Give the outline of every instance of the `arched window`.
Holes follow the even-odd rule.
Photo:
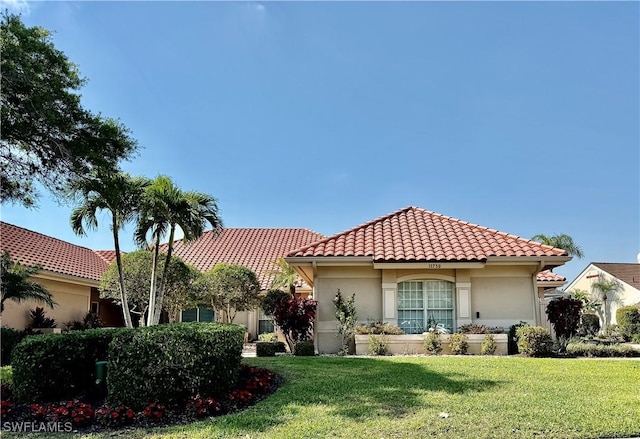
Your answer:
[[[441,280],[418,280],[416,281],[407,281],[398,283],[398,326],[408,334],[424,333],[432,325],[441,324],[453,332],[454,322],[454,283]]]

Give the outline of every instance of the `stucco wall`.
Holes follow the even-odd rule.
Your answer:
[[[36,302],[30,301],[23,302],[19,304],[13,301],[7,300],[5,303],[5,309],[2,313],[1,318],[1,325],[17,329],[24,329],[32,322],[28,315],[29,311],[37,307],[44,307],[47,316],[56,320],[57,327],[64,328],[64,323],[74,320],[81,320],[84,315],[89,311],[91,287],[59,281],[34,277],[35,280],[42,285],[52,294],[53,300],[58,304],[52,309],[45,305]]]

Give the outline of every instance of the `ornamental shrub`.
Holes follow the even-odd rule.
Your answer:
[[[214,397],[224,396],[237,381],[245,331],[243,326],[230,324],[193,322],[152,326],[122,333],[115,337],[109,348],[107,383],[109,405],[124,405],[136,410],[142,409],[150,401],[169,407],[184,406],[190,396],[200,393]]]
[[[491,331],[489,327],[485,325],[480,325],[472,323],[467,324],[459,326],[459,332],[465,334],[489,334]]]
[[[600,328],[600,320],[598,315],[589,313],[583,313],[581,319],[581,325],[579,333],[581,333],[585,336],[595,336],[599,332]]]
[[[634,334],[640,334],[640,307],[636,306],[625,306],[617,309],[616,314],[616,318],[619,329],[625,340],[629,341]]]
[[[2,327],[0,330],[0,350],[1,354],[0,365],[7,365],[11,363],[11,356],[12,352],[15,347],[26,335],[22,332],[14,329]]]
[[[568,297],[560,297],[551,300],[545,309],[549,320],[553,327],[557,338],[563,338],[568,339],[576,335],[580,324],[580,318],[582,311],[583,302],[577,299]]]
[[[276,303],[273,313],[274,322],[282,331],[292,353],[297,342],[309,340],[312,335],[313,324],[315,320],[315,312],[317,304],[316,300],[292,297],[281,300]]]
[[[313,342],[308,340],[298,341],[294,346],[293,353],[294,356],[315,356],[315,348]]]
[[[256,344],[256,357],[272,357],[276,355],[277,349],[277,342],[263,341],[258,341]]]
[[[487,334],[484,339],[482,343],[480,351],[482,355],[492,355],[496,352],[497,348],[497,344],[492,334]]]
[[[566,350],[568,354],[576,356],[595,357],[640,357],[640,351],[635,350],[629,346],[621,345],[606,345],[586,343],[571,343],[567,345]]]
[[[369,335],[368,352],[369,355],[381,355],[383,356],[388,354],[388,339],[383,335]]]
[[[457,355],[466,355],[468,348],[468,338],[465,334],[459,333],[455,333],[450,335],[449,342],[449,346],[452,354]]]
[[[425,351],[429,354],[435,355],[439,354],[442,350],[442,343],[438,333],[434,331],[429,331],[425,337],[424,346]]]
[[[354,328],[355,334],[361,335],[374,334],[397,335],[402,335],[405,333],[402,329],[398,327],[385,322],[384,323],[377,321],[372,321],[365,325],[359,325]]]
[[[519,353],[517,343],[517,335],[516,333],[518,328],[525,326],[529,326],[528,322],[523,321],[519,321],[521,322],[512,325],[509,330],[508,339],[508,354],[510,355]]]
[[[520,353],[530,356],[545,356],[550,354],[553,345],[553,341],[550,333],[547,328],[536,326],[525,326],[518,328],[516,332],[518,349]]]
[[[120,329],[96,329],[79,332],[67,332],[59,334],[51,334],[25,338],[15,347],[12,358],[12,363],[15,385],[14,392],[16,400],[26,402],[57,401],[93,393],[95,389],[95,361],[107,360],[108,346],[114,337],[132,331],[131,329],[122,328]]]
[[[339,288],[334,299],[334,303],[336,310],[335,314],[338,321],[338,336],[341,342],[341,346],[339,354],[346,355],[352,352],[353,339],[354,335],[354,331],[357,321],[355,305],[355,293],[351,295],[351,297],[345,300],[342,296]]]

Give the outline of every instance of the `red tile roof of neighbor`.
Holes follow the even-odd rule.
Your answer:
[[[375,261],[483,261],[492,256],[532,256],[536,257],[567,256],[566,251],[548,246],[519,237],[490,229],[415,207],[410,206],[341,233],[302,247],[289,253],[289,257],[370,256]]]
[[[293,249],[306,245],[324,238],[324,236],[308,229],[292,228],[225,228],[216,237],[212,231],[208,231],[201,237],[192,243],[184,244],[181,239],[174,242],[174,253],[188,263],[203,271],[213,268],[218,262],[222,262],[241,265],[251,269],[256,273],[263,289],[270,288],[274,276],[265,272],[278,269],[269,263],[284,256]]]
[[[99,280],[102,274],[108,267],[108,262],[95,252],[87,248],[79,246],[13,225],[0,221],[0,247],[2,251],[8,251],[13,260],[29,266],[41,266],[43,270],[92,280]]]
[[[610,263],[594,262],[592,264],[622,281],[639,290],[640,290],[640,264],[636,263]]]
[[[552,272],[550,270],[546,270],[537,274],[537,281],[542,282],[562,282],[567,281],[565,277]]]
[[[95,253],[97,254],[104,260],[109,264],[116,260],[116,254],[115,250],[96,250]],[[121,255],[123,255],[126,253],[121,251]]]

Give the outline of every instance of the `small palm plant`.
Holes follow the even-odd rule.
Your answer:
[[[37,302],[43,303],[53,308],[56,304],[53,300],[51,294],[41,285],[32,280],[31,277],[40,271],[40,267],[29,267],[13,261],[9,253],[5,251],[0,257],[0,288],[1,292],[0,309],[0,314],[4,309],[5,300],[11,300],[16,302],[20,302],[28,300],[33,300]]]
[[[606,304],[610,297],[624,288],[622,285],[617,279],[608,277],[602,273],[600,273],[597,280],[591,284],[591,287],[594,292],[598,293],[602,302],[603,322],[602,328],[607,328],[607,309]]]

